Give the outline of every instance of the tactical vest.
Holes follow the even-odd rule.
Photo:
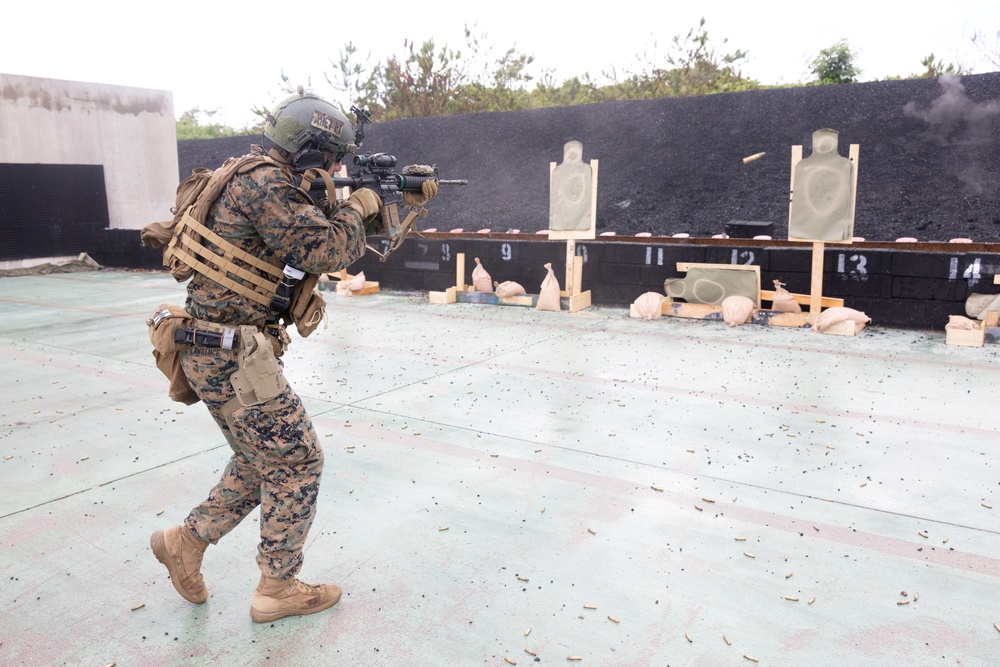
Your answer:
[[[202,168],[197,169],[178,185],[173,220],[153,223],[143,228],[141,235],[142,243],[153,248],[164,246],[163,264],[178,282],[184,282],[197,272],[242,296],[265,306],[269,304],[282,277],[283,266],[266,262],[244,251],[207,228],[204,223],[211,206],[232,178],[264,164],[281,166],[270,157],[254,155],[227,159],[221,167],[213,171]],[[211,243],[219,250],[214,250],[204,246],[203,239]]]

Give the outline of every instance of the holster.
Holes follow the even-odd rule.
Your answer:
[[[240,340],[241,350],[238,357],[238,368],[231,376],[231,382],[240,405],[246,407],[263,403],[279,395],[287,386],[280,364],[275,356],[272,344],[266,335],[253,326],[240,326]]]

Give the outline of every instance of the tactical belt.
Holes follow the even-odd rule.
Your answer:
[[[178,329],[174,334],[174,342],[178,344],[202,346],[211,348],[232,349],[239,349],[240,336],[236,328],[226,327],[220,330],[207,329],[185,328]],[[272,324],[267,324],[256,328],[275,341],[282,341],[280,325]]]
[[[239,344],[239,337],[235,329],[226,327],[223,331],[208,330],[191,328],[182,328],[175,331],[174,340],[175,344],[196,345],[213,348],[232,349],[237,348]]]

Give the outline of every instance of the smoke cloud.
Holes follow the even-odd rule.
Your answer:
[[[943,92],[925,108],[921,108],[914,102],[907,103],[903,110],[905,115],[922,120],[927,124],[927,132],[930,138],[942,144],[965,143],[977,143],[990,137],[992,121],[993,117],[1000,117],[1000,101],[974,102],[965,95],[965,88],[958,76],[950,75],[942,75],[938,80]]]

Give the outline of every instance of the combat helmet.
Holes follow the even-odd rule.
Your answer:
[[[334,162],[339,162],[348,153],[355,153],[358,147],[355,141],[355,129],[348,119],[337,107],[316,95],[299,89],[297,93],[285,99],[266,118],[263,129],[263,135],[280,149],[279,154],[299,171],[323,165],[322,152],[332,153]]]

